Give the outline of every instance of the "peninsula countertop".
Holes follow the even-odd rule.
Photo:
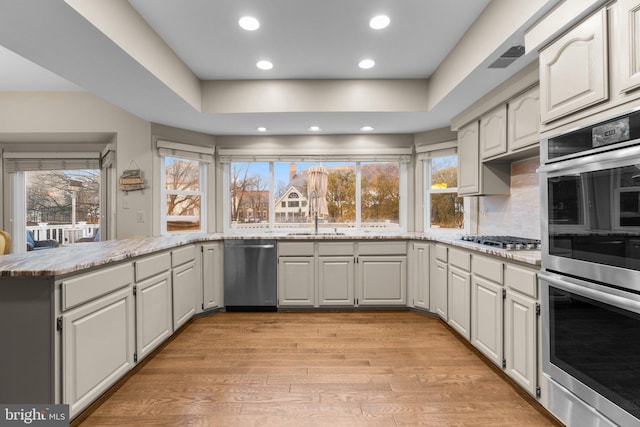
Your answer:
[[[367,232],[342,234],[336,233],[303,234],[288,232],[277,232],[273,233],[239,234],[208,233],[180,234],[168,236],[132,238],[78,244],[71,246],[49,250],[0,256],[0,276],[44,277],[49,276],[63,276],[71,273],[133,258],[189,244],[234,239],[275,239],[279,241],[330,240],[348,240],[352,241],[373,240],[382,241],[386,240],[433,241],[535,266],[540,266],[541,251],[531,250],[518,251],[499,249],[461,240],[461,235],[424,233],[383,233]]]

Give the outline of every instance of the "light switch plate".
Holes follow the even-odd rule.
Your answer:
[[[144,211],[137,211],[136,216],[136,221],[139,223],[143,223],[145,220],[145,215]]]

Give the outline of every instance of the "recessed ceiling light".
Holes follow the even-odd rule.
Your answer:
[[[239,19],[239,26],[245,30],[249,31],[253,31],[257,30],[260,26],[259,22],[256,18],[248,16],[246,16]]]
[[[322,129],[318,126],[317,126],[313,125],[315,126],[311,126],[307,129],[312,132],[317,132],[321,130]]]
[[[265,127],[261,127],[263,126],[257,128],[258,133],[259,132],[266,132],[267,130],[267,128]]]
[[[261,60],[256,63],[256,65],[259,69],[264,70],[269,70],[273,68],[273,64],[269,61],[265,60]]]
[[[374,130],[375,129],[371,126],[363,126],[359,129],[364,132],[369,132]]]
[[[375,66],[375,61],[371,59],[364,59],[359,62],[359,67],[363,69],[369,69]]]
[[[371,28],[377,30],[386,28],[390,23],[390,18],[386,15],[377,15],[371,19],[369,24]]]

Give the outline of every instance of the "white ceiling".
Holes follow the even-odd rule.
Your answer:
[[[285,79],[381,79],[429,78],[491,0],[130,0],[129,3],[200,80]],[[358,133],[361,125],[375,126],[375,133],[412,133],[447,126],[450,119],[501,82],[535,59],[535,53],[526,55],[504,70],[487,70],[485,66],[502,53],[499,49],[487,58],[483,67],[469,76],[428,112],[329,112],[204,114],[185,102],[138,62],[62,0],[0,0],[0,91],[89,91],[148,121],[219,135],[256,134],[256,126],[266,126],[271,134],[303,134],[310,124],[319,124],[325,133]],[[373,31],[368,26],[369,18],[380,13],[389,15],[392,23],[385,30]],[[261,27],[252,33],[240,29],[237,22],[245,14],[260,19]],[[254,66],[259,59],[270,59],[274,64],[273,70],[261,71]],[[365,57],[375,59],[376,67],[368,70],[359,69],[357,63]],[[504,43],[506,47],[522,39],[523,28]],[[548,0],[546,10],[558,1]],[[126,0],[95,0],[122,3]]]
[[[267,1],[225,0],[191,0],[187,2],[176,0],[130,0],[129,2],[201,80],[230,79],[281,79],[424,78],[429,77],[489,2],[489,0],[320,0],[271,0]],[[251,32],[240,29],[237,21],[244,15],[255,16],[261,23],[260,29]],[[377,14],[385,14],[391,17],[391,24],[384,30],[371,30],[369,20]],[[274,69],[265,72],[256,68],[254,63],[263,58],[273,61]],[[359,70],[358,63],[363,57],[376,60],[376,67],[368,70]]]

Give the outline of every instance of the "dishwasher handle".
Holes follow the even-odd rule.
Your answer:
[[[252,245],[248,244],[250,245],[237,245],[233,247],[238,248],[252,248],[267,249],[271,249],[275,248],[275,245],[271,244],[258,244]]]

